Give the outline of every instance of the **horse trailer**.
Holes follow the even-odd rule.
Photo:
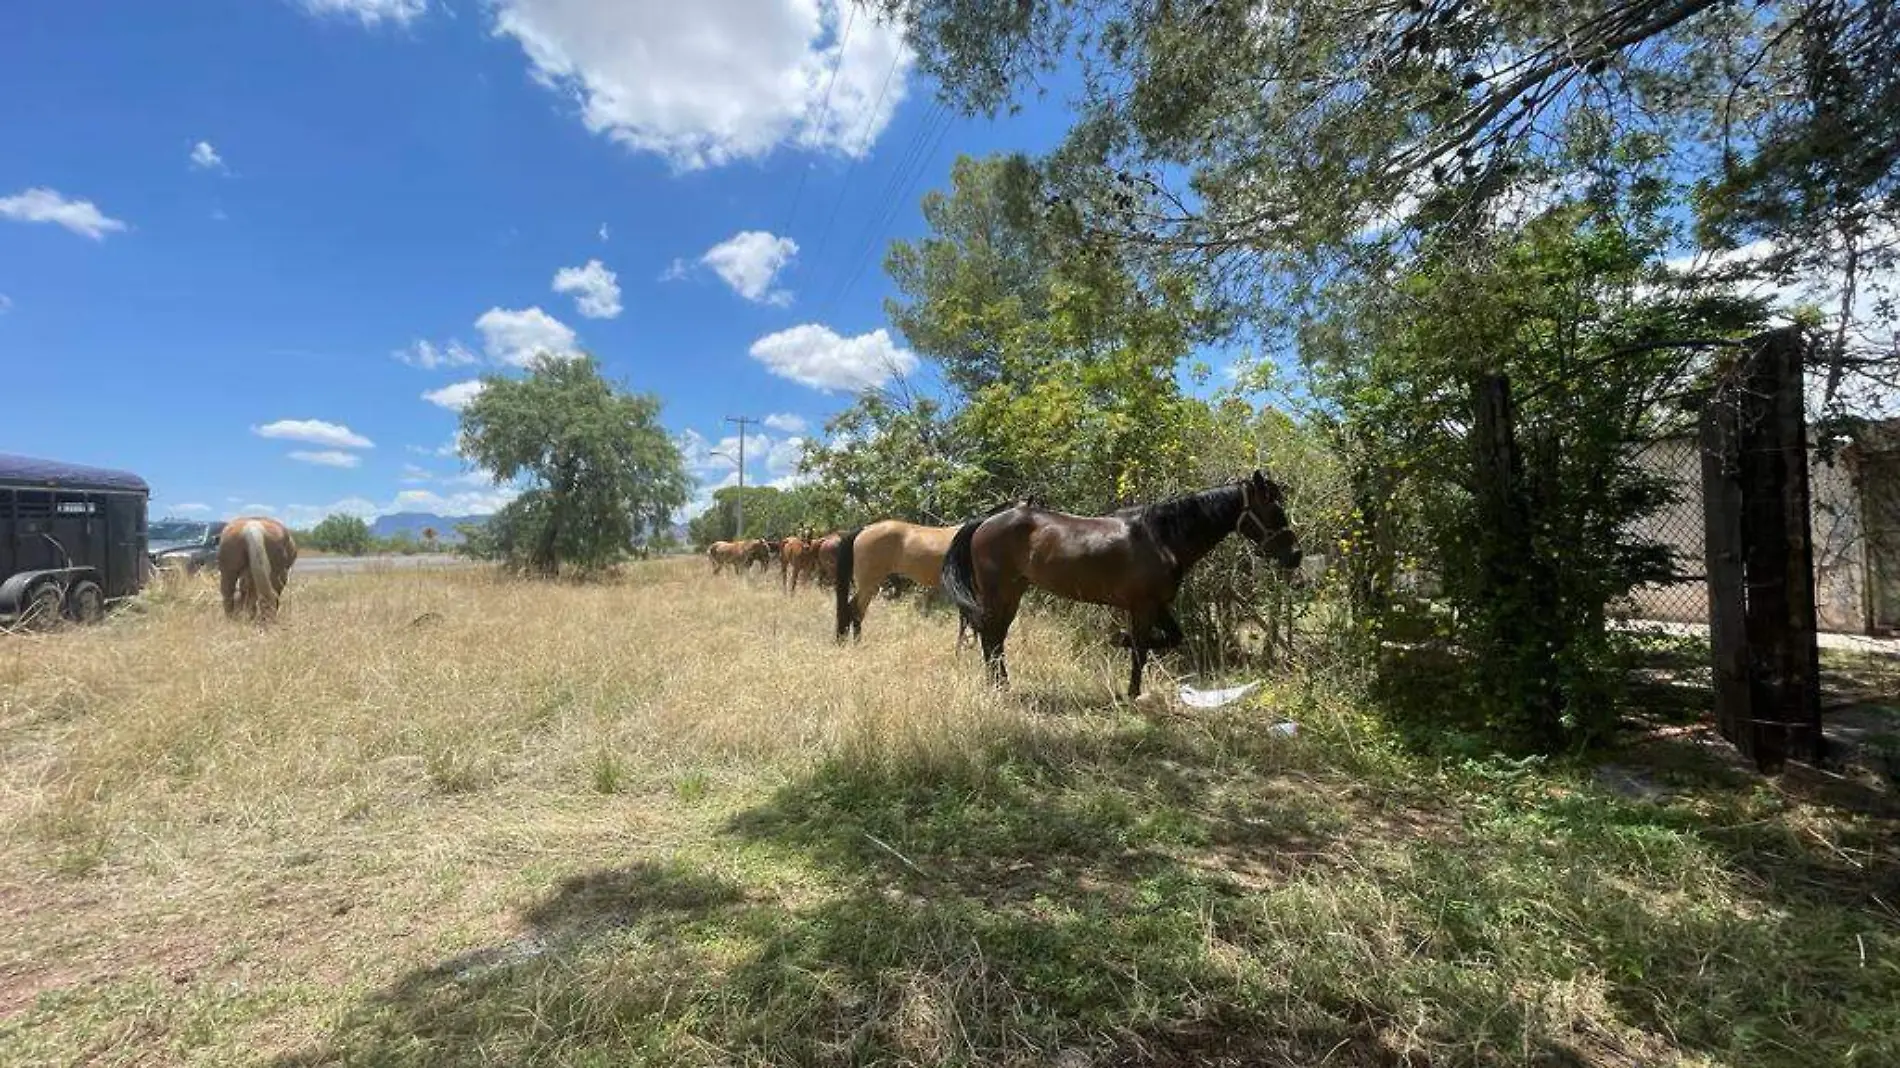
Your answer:
[[[109,603],[137,595],[150,572],[147,544],[148,484],[138,476],[127,472],[0,454],[0,623],[49,625],[63,618],[79,622],[97,622]]]

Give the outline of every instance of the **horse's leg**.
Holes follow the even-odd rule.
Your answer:
[[[861,638],[862,622],[869,607],[875,598],[882,583],[873,583],[869,584],[859,583],[853,593],[851,604],[851,616],[849,622],[852,638],[856,640]]]
[[[1186,639],[1180,624],[1171,611],[1164,608],[1156,621],[1154,629],[1158,636],[1147,644],[1151,650],[1162,650],[1178,648]]]
[[[1159,622],[1155,616],[1147,612],[1130,612],[1129,646],[1131,653],[1131,671],[1128,695],[1131,700],[1141,696],[1143,676],[1153,634]]]
[[[982,624],[978,632],[990,678],[999,686],[1008,686],[1008,675],[1004,651],[1005,642],[1026,588],[1019,582],[1011,584],[995,583],[989,587],[993,592],[984,599]]]
[[[227,571],[222,571],[220,577],[220,591],[225,613],[228,619],[236,617],[237,609],[237,598],[238,574]]]

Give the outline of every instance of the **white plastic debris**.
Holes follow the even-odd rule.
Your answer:
[[[1275,724],[1269,728],[1271,733],[1287,736],[1295,736],[1298,731],[1298,723],[1291,721],[1285,721]]]
[[[1256,680],[1241,686],[1217,690],[1200,690],[1184,684],[1180,688],[1180,698],[1183,704],[1190,707],[1207,709],[1221,707],[1232,703],[1246,696],[1260,685],[1260,681]]]

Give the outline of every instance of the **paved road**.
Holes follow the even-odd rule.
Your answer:
[[[333,574],[379,570],[434,569],[472,566],[474,562],[464,558],[448,554],[417,554],[408,556],[397,555],[364,557],[315,556],[309,555],[300,556],[294,566],[294,574]]]

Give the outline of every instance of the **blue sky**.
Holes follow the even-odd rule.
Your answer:
[[[944,182],[955,154],[1051,147],[1069,121],[1059,93],[1003,122],[949,118],[891,30],[830,0],[189,0],[155,5],[65,0],[25,7],[0,46],[0,350],[9,414],[0,425],[0,450],[133,469],[154,485],[154,514],[223,514],[262,509],[303,524],[329,511],[489,511],[504,498],[447,452],[466,383],[541,348],[586,348],[625,386],[658,393],[705,489],[731,476],[732,464],[707,454],[733,433],[723,416],[777,417],[748,447],[748,482],[787,475],[798,439],[910,356],[882,316],[884,247],[921,231],[918,197]]]

